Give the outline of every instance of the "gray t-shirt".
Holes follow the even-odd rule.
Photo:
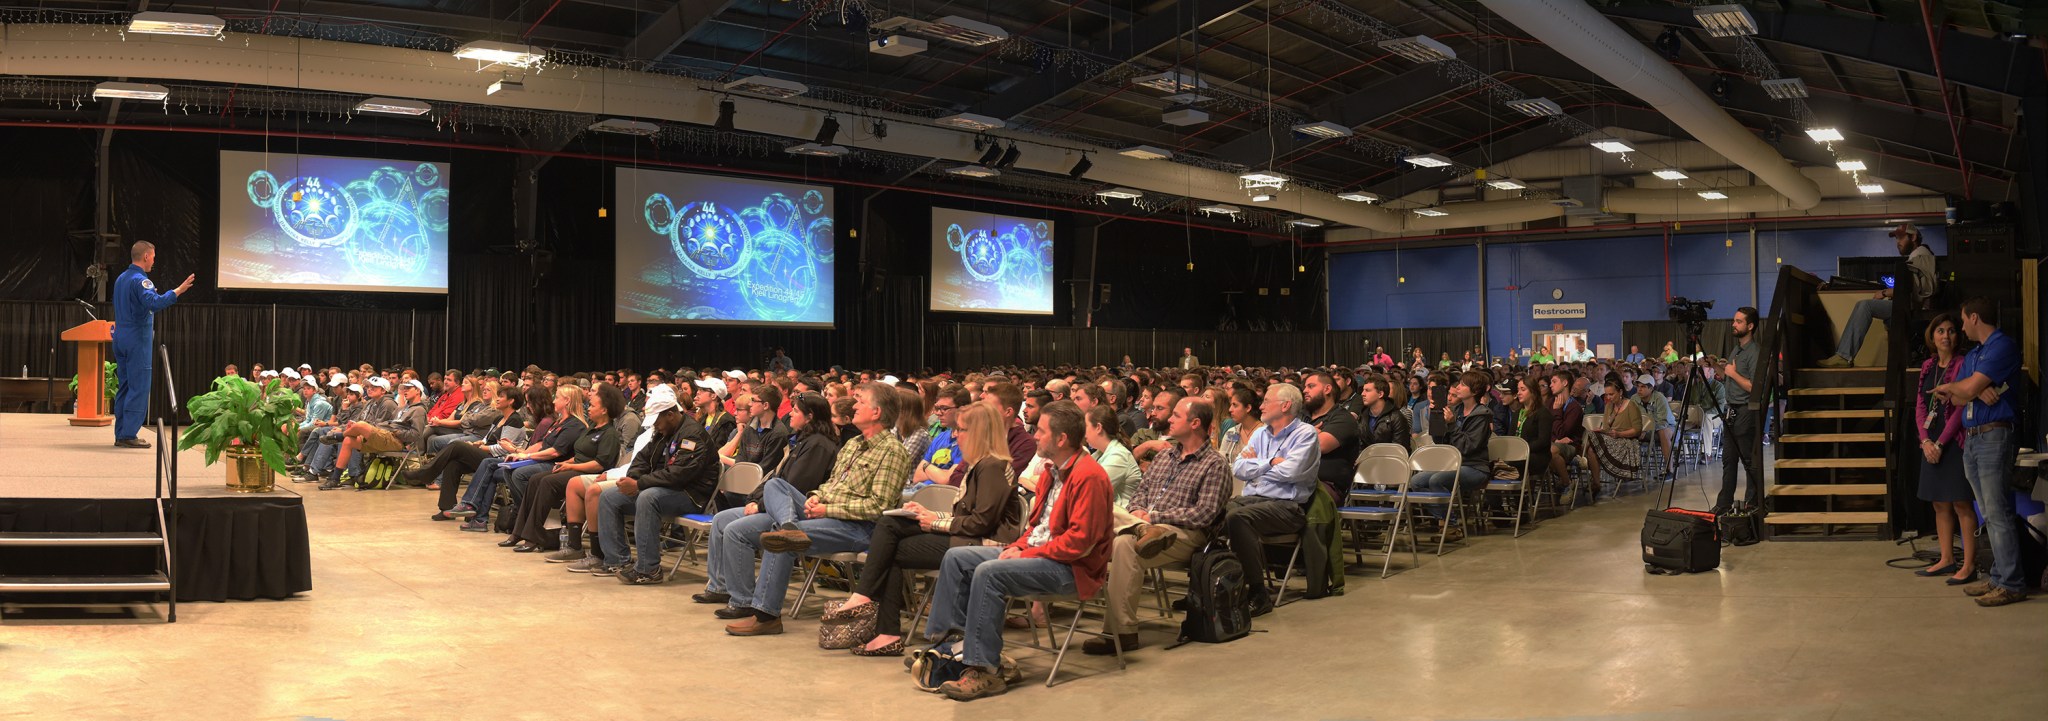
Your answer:
[[[1757,382],[1755,376],[1759,351],[1758,344],[1754,339],[1755,329],[1751,333],[1751,340],[1747,343],[1738,344],[1731,353],[1730,360],[1736,367],[1738,373],[1753,384]],[[1748,405],[1752,391],[1744,388],[1732,378],[1722,381],[1722,386],[1728,407],[1738,409]]]

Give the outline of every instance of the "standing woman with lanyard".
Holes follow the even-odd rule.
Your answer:
[[[1961,366],[1961,353],[1966,341],[1954,314],[1943,313],[1935,317],[1926,330],[1926,342],[1935,353],[1922,364],[1915,410],[1918,446],[1922,458],[1919,475],[1918,498],[1933,504],[1941,558],[1930,568],[1914,571],[1920,577],[1948,576],[1948,585],[1964,585],[1977,581],[1976,544],[1977,517],[1973,505],[1974,496],[1964,472],[1962,454],[1962,414],[1944,398],[1932,395],[1933,388],[1955,381]],[[1964,540],[1961,564],[1955,561],[1953,547],[1958,534]]]

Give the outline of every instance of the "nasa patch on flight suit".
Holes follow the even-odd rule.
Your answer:
[[[148,290],[152,291],[156,290],[151,279],[144,278],[141,283],[142,287]]]

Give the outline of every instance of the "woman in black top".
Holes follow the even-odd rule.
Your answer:
[[[831,419],[829,405],[822,395],[808,391],[793,399],[788,423],[793,430],[781,463],[774,469],[764,469],[764,478],[782,478],[807,496],[826,482],[840,447],[838,432]],[[761,501],[762,488],[757,486],[746,500],[751,508]]]
[[[522,497],[509,540],[517,542],[512,550],[523,553],[558,550],[560,535],[546,532],[545,525],[555,506],[563,501],[569,481],[577,475],[600,472],[617,461],[622,441],[619,426],[612,421],[625,411],[625,401],[622,393],[616,386],[600,384],[590,398],[587,413],[590,426],[573,445],[573,457],[554,463],[551,471],[532,480]],[[582,535],[581,523],[574,523],[565,528],[565,533],[580,543]]]
[[[1529,444],[1529,458],[1525,474],[1549,468],[1552,442],[1553,423],[1550,400],[1547,395],[1547,385],[1539,379],[1523,376],[1516,380],[1519,431],[1517,435]]]
[[[539,438],[524,450],[482,461],[472,479],[471,488],[461,504],[449,512],[453,516],[471,518],[460,530],[478,532],[488,531],[487,521],[495,498],[496,484],[503,481],[512,499],[506,510],[516,509],[527,484],[534,478],[551,472],[553,462],[573,457],[575,442],[582,438],[588,427],[586,416],[587,399],[583,389],[568,384],[553,391],[540,391],[552,399],[553,416],[541,419],[536,425],[548,429],[537,436],[530,433],[529,438]],[[512,513],[499,516],[498,530],[510,532]],[[500,542],[508,547],[518,542],[509,540]],[[517,464],[513,469],[505,469],[506,464]]]
[[[455,506],[460,476],[465,473],[473,473],[484,459],[500,456],[523,447],[525,417],[519,413],[521,393],[516,387],[500,386],[492,400],[491,411],[498,419],[483,432],[479,441],[449,443],[426,467],[404,471],[405,477],[416,482],[438,477],[440,497],[436,513],[430,518],[437,521],[455,519],[445,511]]]

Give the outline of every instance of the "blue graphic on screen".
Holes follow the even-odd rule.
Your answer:
[[[931,310],[1036,314],[1051,314],[1054,261],[1053,224],[1049,221],[939,208],[933,208],[933,225]]]
[[[829,327],[833,322],[832,273],[834,237],[831,188],[667,172],[620,168],[616,177],[618,216],[617,226],[616,321],[626,323],[784,324]]]
[[[442,163],[231,151],[221,152],[220,251],[222,288],[446,292],[448,232],[450,221],[449,167]]]

